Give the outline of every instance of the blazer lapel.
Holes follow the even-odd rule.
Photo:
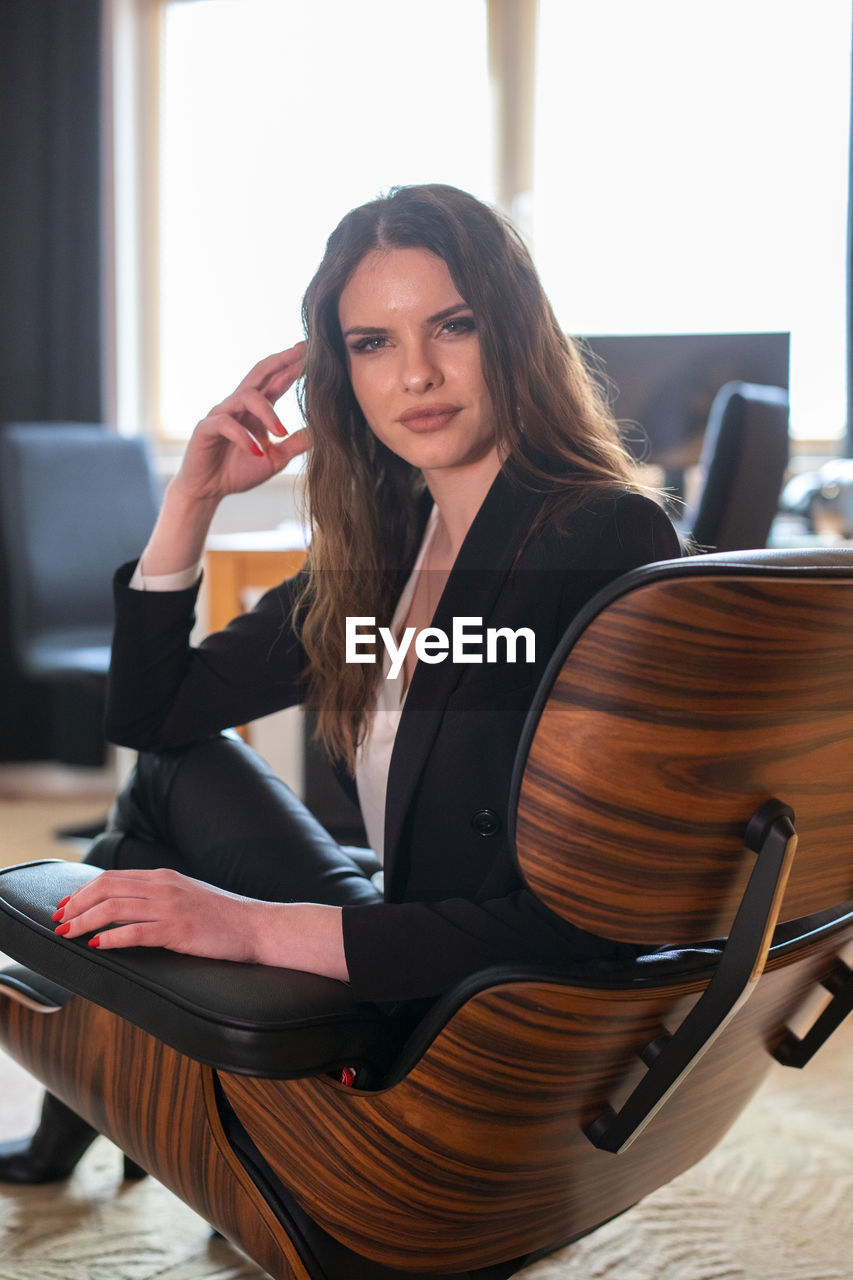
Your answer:
[[[543,495],[514,484],[502,470],[496,477],[465,538],[435,612],[432,625],[451,635],[454,617],[466,616],[482,618],[485,625],[522,541],[543,499]],[[395,873],[402,876],[407,868],[399,857],[399,845],[411,800],[431,750],[449,697],[458,683],[465,667],[453,663],[449,657],[438,664],[417,663],[407,695],[391,758],[387,789],[384,848],[386,894],[393,897]]]

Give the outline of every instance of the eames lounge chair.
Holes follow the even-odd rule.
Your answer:
[[[801,1067],[852,1008],[853,988],[853,551],[731,553],[661,563],[633,571],[599,594],[567,633],[535,699],[520,745],[509,818],[523,876],[545,905],[578,925],[635,947],[637,959],[609,969],[492,969],[474,975],[415,1020],[352,1002],[346,985],[312,976],[144,950],[100,953],[55,937],[50,920],[56,901],[97,870],[63,862],[38,862],[0,873],[0,949],[20,961],[0,977],[0,1040],[14,1057],[279,1280],[380,1280],[445,1275],[497,1280],[620,1213],[700,1159],[718,1142],[752,1096],[774,1060]]]

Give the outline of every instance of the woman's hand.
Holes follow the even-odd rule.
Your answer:
[[[53,919],[57,922],[56,933],[70,939],[93,933],[88,945],[105,950],[139,946],[163,948],[197,956],[272,965],[312,972],[346,981],[348,974],[343,946],[340,908],[317,904],[268,902],[231,893],[168,869],[105,870],[59,904]]]
[[[272,407],[302,374],[306,344],[302,341],[290,349],[264,359],[254,366],[231,395],[212,409],[197,425],[190,439],[174,483],[186,498],[196,501],[217,502],[225,496],[255,487],[282,469],[309,445],[308,433],[303,429],[289,436]]]

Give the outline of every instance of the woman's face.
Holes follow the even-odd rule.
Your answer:
[[[479,340],[472,312],[456,287],[444,260],[419,247],[371,251],[360,263],[340,296],[339,315],[353,391],[370,428],[390,449],[425,473],[469,466],[482,460],[494,450],[495,430],[492,402],[482,374]]]

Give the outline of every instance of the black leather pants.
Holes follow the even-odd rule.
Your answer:
[[[238,738],[226,735],[165,752],[143,753],[112,808],[107,833],[96,840],[84,861],[105,868],[170,868],[230,891],[265,900],[318,902],[333,905],[382,902],[382,895],[368,877],[379,867],[370,852],[342,848],[263,760]]]

